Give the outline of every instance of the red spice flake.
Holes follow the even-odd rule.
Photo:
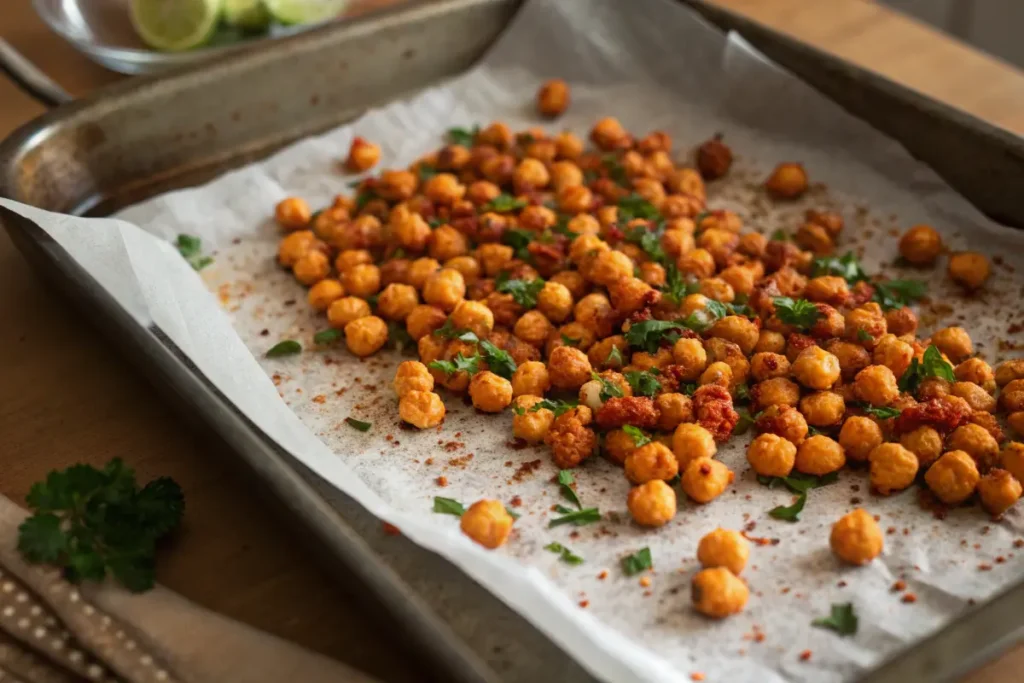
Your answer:
[[[776,538],[757,537],[751,536],[745,530],[740,533],[744,538],[758,546],[777,545],[780,543],[780,539]]]
[[[986,563],[982,563],[978,565],[978,570],[981,571],[989,571],[992,569],[992,565]]]
[[[271,378],[274,385],[277,386],[281,383],[282,379],[281,374],[280,376],[278,373],[274,373]]]
[[[850,497],[850,504],[855,505],[859,505],[862,501],[863,500],[859,497]]]
[[[971,547],[975,550],[979,550],[981,549],[981,545],[980,543],[976,543]]]
[[[646,576],[643,576],[639,581],[639,585],[646,588],[650,586],[651,585],[651,581],[650,577]]]
[[[895,534],[897,531],[896,527],[891,526],[886,529],[886,533],[889,535]]]
[[[600,580],[604,580],[608,577],[609,573],[607,570],[602,570],[596,577]]]
[[[745,532],[749,532],[753,531],[756,527],[757,526],[755,521],[748,521],[744,526],[744,530]]]
[[[578,603],[581,608],[585,608],[589,606],[589,600],[582,600]]]
[[[520,507],[522,504],[522,500],[520,496],[516,495],[510,500],[510,505],[514,507]]]
[[[981,529],[981,533],[982,535],[986,535],[990,532],[991,528],[990,526],[986,525]]]
[[[901,602],[909,604],[915,603],[917,599],[916,594],[909,592],[902,596]]]
[[[891,587],[892,592],[900,592],[906,589],[906,583],[901,580],[896,580]]]
[[[1002,564],[1006,562],[1006,558],[1002,556],[997,556],[994,561],[998,564]]]
[[[812,655],[812,650],[805,650],[800,653],[799,657],[800,661],[804,661],[805,662],[810,660]]]
[[[450,441],[445,443],[443,447],[445,451],[450,452],[455,452],[461,448],[466,444],[459,442],[454,441]]]
[[[345,395],[347,393],[348,389],[349,388],[341,388],[335,392],[335,395],[340,397]]]
[[[312,400],[315,403],[319,404],[323,404],[326,400],[326,396],[322,394],[313,397]]]
[[[937,519],[942,520],[946,517],[948,510],[946,506],[938,500],[930,490],[923,488],[919,489],[918,501],[921,508],[932,512],[933,516]]]
[[[574,540],[580,538],[582,534],[577,530],[573,530],[575,531],[570,532],[569,537]]]
[[[846,581],[842,580],[841,579],[838,583],[837,581],[837,587],[842,588],[846,587],[848,585]]]
[[[691,680],[696,682],[705,681],[705,674],[701,672],[695,672],[690,675]]]
[[[429,458],[427,458],[424,462],[425,465],[431,465],[434,463],[434,459],[431,457]]]
[[[753,638],[754,642],[760,643],[765,640],[765,634],[760,631],[754,631]]]
[[[1017,539],[1013,542],[1013,546],[1016,548],[1020,548],[1024,547],[1024,539]]]
[[[539,459],[527,462],[520,465],[512,476],[512,480],[517,483],[520,483],[534,474],[542,465],[543,461]]]
[[[452,458],[448,460],[448,464],[454,467],[465,468],[468,464],[473,458],[474,454],[470,453],[463,456]]]
[[[781,589],[781,593],[784,594],[788,594],[791,590],[791,588],[789,587],[785,587]]]
[[[442,475],[436,478],[436,484],[440,487],[445,487],[448,485],[448,481],[446,477]]]
[[[645,590],[643,594],[644,597],[648,597],[652,596],[653,592],[649,590]]]
[[[393,536],[397,536],[401,534],[400,530],[398,527],[386,522],[382,523],[384,533]]]

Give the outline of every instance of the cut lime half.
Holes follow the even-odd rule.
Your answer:
[[[348,4],[348,0],[265,0],[265,5],[275,20],[288,25],[317,23],[338,17]]]
[[[223,12],[224,20],[228,25],[252,32],[265,30],[270,24],[271,16],[262,0],[223,0]]]
[[[131,20],[141,39],[149,46],[160,51],[177,52],[193,49],[202,45],[213,35],[221,15],[223,0],[131,0]]]

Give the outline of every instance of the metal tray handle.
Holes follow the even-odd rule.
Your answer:
[[[72,100],[72,96],[22,55],[1,37],[0,40],[0,69],[5,73],[25,92],[43,104],[49,107],[55,107]]]

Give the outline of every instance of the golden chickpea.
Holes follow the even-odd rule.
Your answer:
[[[328,258],[323,252],[314,250],[308,252],[300,258],[293,266],[293,273],[296,279],[301,283],[307,285],[313,285],[327,277],[330,273],[330,263]]]
[[[616,335],[604,339],[592,345],[588,350],[588,358],[594,368],[598,367],[618,369],[624,366],[629,358],[628,346],[623,336]]]
[[[840,394],[830,391],[823,391],[806,396],[800,400],[799,407],[809,425],[817,427],[827,427],[839,424],[845,412],[845,401]]]
[[[775,377],[755,384],[751,391],[751,395],[753,402],[758,409],[763,409],[773,405],[785,405],[796,406],[800,399],[800,387],[786,377]]]
[[[448,312],[453,311],[460,302],[464,299],[466,291],[465,282],[460,272],[450,269],[442,269],[429,277],[423,287],[423,297],[425,302],[438,307]]]
[[[430,232],[427,240],[428,252],[431,257],[440,261],[451,261],[468,254],[469,246],[466,237],[456,229],[448,225],[442,225]],[[475,268],[475,274],[479,275],[479,266],[474,259],[468,259]]]
[[[561,159],[574,160],[580,157],[584,150],[584,142],[571,132],[565,131],[557,135],[554,140],[557,152],[557,157]]]
[[[519,365],[513,375],[511,382],[514,396],[528,395],[543,396],[550,388],[551,384],[547,367],[544,363],[537,361],[528,361]]]
[[[719,278],[731,287],[733,291],[736,295],[749,295],[753,292],[756,280],[756,276],[753,269],[744,265],[738,265],[725,268],[719,274]]]
[[[392,258],[380,264],[380,274],[382,287],[393,283],[406,284],[409,267],[411,263],[409,259],[401,258]]]
[[[656,409],[659,415],[657,424],[657,428],[661,431],[674,431],[681,423],[690,422],[693,418],[692,400],[684,394],[671,392],[667,392],[658,395],[654,401]]]
[[[896,377],[888,367],[881,365],[871,365],[857,373],[854,382],[854,391],[857,398],[874,406],[886,406],[893,402],[899,395]]]
[[[445,261],[444,267],[450,269],[455,270],[461,273],[468,288],[479,281],[481,274],[481,266],[477,259],[471,256],[456,256]]]
[[[844,422],[839,435],[839,442],[847,456],[854,461],[867,461],[872,450],[883,442],[883,435],[880,427],[875,421],[867,417],[854,416],[849,418]]]
[[[788,440],[778,435],[770,433],[764,433],[755,438],[749,445],[747,451],[747,458],[748,462],[757,474],[762,476],[781,477],[789,476],[794,466],[797,450],[796,446]]]
[[[947,450],[965,452],[973,458],[980,471],[986,472],[997,463],[999,452],[998,443],[990,433],[980,425],[969,423],[956,428],[947,438],[946,445]]]
[[[884,539],[882,531],[874,517],[860,507],[838,519],[833,527],[830,536],[830,545],[834,554],[846,563],[859,566],[869,563],[883,551]]]
[[[478,145],[489,145],[500,149],[504,149],[509,147],[514,143],[515,137],[509,126],[502,122],[493,122],[478,133],[474,143]]]
[[[720,619],[742,611],[749,597],[749,589],[744,582],[725,567],[714,567],[701,570],[693,577],[691,587],[691,599],[695,609],[705,616]]]
[[[554,420],[554,415],[551,410],[545,409],[531,410],[535,405],[543,400],[541,396],[525,394],[516,397],[513,402],[513,435],[530,443],[541,443],[547,435]]]
[[[801,248],[811,252],[817,256],[823,256],[831,254],[835,248],[833,240],[831,236],[825,227],[812,223],[803,223],[798,229],[794,236],[795,243]]]
[[[941,236],[929,225],[917,225],[910,228],[901,238],[899,242],[899,252],[904,259],[912,264],[919,266],[932,266],[943,250],[943,244]]]
[[[411,391],[432,392],[434,387],[434,379],[425,365],[417,361],[408,360],[399,364],[392,385],[399,399]]]
[[[483,303],[476,301],[463,300],[457,304],[450,317],[453,326],[459,330],[467,330],[472,332],[482,339],[487,337],[494,328],[494,316],[491,310]]]
[[[567,230],[576,235],[590,235],[596,237],[600,231],[600,225],[595,217],[589,214],[578,214],[569,220],[566,226]]]
[[[976,252],[966,251],[952,254],[949,260],[948,269],[950,278],[967,290],[974,290],[982,287],[991,275],[991,267],[987,258],[982,254]]]
[[[612,322],[616,319],[616,315],[607,297],[599,293],[591,293],[582,298],[574,305],[574,317],[577,322],[597,336],[604,336],[612,332]]]
[[[419,290],[423,289],[427,280],[440,270],[440,265],[438,261],[432,258],[423,257],[415,260],[411,263],[408,270],[406,279],[407,283]]]
[[[513,331],[516,337],[538,348],[542,347],[549,335],[555,329],[541,311],[531,310],[523,314],[516,322]]]
[[[341,250],[335,260],[335,268],[341,274],[345,273],[355,266],[365,264],[373,264],[373,255],[367,249],[349,249],[347,250]]]
[[[617,119],[611,117],[607,117],[597,122],[591,131],[590,136],[591,140],[602,150],[609,151],[626,146],[631,142],[631,136],[625,130]]]
[[[838,357],[813,344],[799,353],[792,365],[792,375],[803,385],[812,389],[823,390],[828,389],[839,379],[841,371]]]
[[[759,339],[759,330],[757,325],[746,317],[735,315],[730,315],[722,318],[715,322],[708,332],[709,337],[725,339],[734,343],[739,346],[744,355],[751,355]]]
[[[1008,471],[1019,481],[1024,477],[1024,443],[1014,441],[1006,444],[1000,454],[999,467]]]
[[[942,353],[955,363],[959,363],[974,353],[973,344],[968,333],[962,327],[952,326],[936,331],[932,336],[932,342]]]
[[[365,300],[355,297],[343,297],[332,302],[327,310],[328,323],[332,328],[339,329],[343,328],[353,321],[371,315],[371,310],[369,305]]]
[[[567,346],[558,346],[549,357],[548,368],[549,375],[553,387],[564,390],[578,390],[583,384],[591,379],[592,367],[586,355],[578,349]]]
[[[420,338],[417,343],[417,351],[422,363],[429,366],[432,362],[443,359],[448,345],[447,341],[441,337],[436,335],[429,334]],[[435,379],[445,376],[438,371],[432,370],[431,372]]]
[[[500,501],[485,499],[473,503],[460,518],[460,527],[463,533],[477,543],[489,549],[494,549],[504,545],[510,534],[514,520]]]
[[[417,341],[443,326],[447,318],[443,310],[433,306],[420,304],[414,307],[405,320],[407,331],[412,338]],[[369,308],[366,313],[369,314]]]
[[[952,450],[943,454],[925,473],[925,482],[940,501],[951,505],[958,504],[963,502],[972,495],[980,479],[979,473],[975,461],[968,453],[958,450]]]
[[[332,279],[324,279],[312,286],[308,294],[308,301],[311,307],[316,311],[321,312],[326,311],[331,304],[338,299],[344,296],[345,292],[343,287],[339,281]]]
[[[918,326],[918,319],[916,313],[909,307],[902,307],[904,308],[892,309],[884,313],[888,331],[896,336],[913,335],[916,333]]]
[[[573,311],[573,296],[567,287],[557,282],[547,281],[537,296],[537,309],[549,320],[556,323],[564,322]]]
[[[834,276],[822,276],[809,279],[803,294],[804,298],[814,302],[824,303],[834,306],[840,306],[847,302],[850,295],[848,284],[842,277]]]
[[[813,435],[798,445],[795,463],[795,469],[801,473],[822,476],[839,470],[845,465],[846,459],[844,449],[839,443],[827,436],[821,435]]]
[[[483,371],[474,375],[469,384],[469,394],[474,407],[481,411],[489,413],[499,413],[511,403],[513,396],[512,384],[507,380],[489,371]]]
[[[717,528],[701,538],[698,545],[697,558],[703,568],[723,567],[738,576],[746,565],[750,552],[750,544],[742,534],[737,531]]]
[[[686,422],[678,425],[672,437],[672,449],[681,470],[685,470],[692,461],[702,458],[712,458],[718,450],[713,435],[705,428],[699,424]]]
[[[583,215],[592,208],[594,199],[591,190],[583,185],[569,185],[557,190],[556,200],[560,211],[570,215],[574,214]],[[592,233],[595,222],[586,221],[584,224],[577,220],[575,227]]]
[[[626,460],[630,454],[634,452],[637,448],[633,437],[620,428],[607,432],[602,444],[604,453],[610,461],[621,466],[625,465]]]
[[[589,350],[594,346],[595,334],[579,322],[572,322],[561,326],[551,332],[545,346],[545,355],[549,357],[554,348],[564,345],[572,346],[589,354]]]
[[[677,266],[680,271],[685,274],[691,275],[699,279],[710,277],[715,273],[716,267],[714,256],[708,250],[701,248],[697,248],[681,254],[677,260]]]
[[[874,490],[883,495],[888,495],[892,492],[902,490],[910,486],[913,482],[918,472],[919,464],[916,455],[898,443],[884,443],[875,447],[869,454],[870,472],[870,481]]]
[[[299,230],[307,227],[311,219],[312,214],[308,205],[303,199],[295,197],[289,197],[278,203],[275,209],[275,217],[278,225],[286,230]]]
[[[397,213],[393,211],[389,226],[391,234],[396,242],[405,249],[416,252],[423,251],[432,235],[431,229],[425,220],[419,214],[406,211]]]
[[[1020,379],[1024,379],[1024,359],[1017,359],[1013,360],[1008,360],[1000,363],[995,372],[995,379],[996,383],[999,387],[1003,387],[1014,380]]]
[[[382,172],[374,186],[375,192],[382,198],[391,202],[397,202],[406,200],[412,197],[418,186],[418,176],[412,172],[407,170],[388,170]]]
[[[995,468],[979,480],[977,487],[982,506],[995,518],[999,518],[1003,513],[1014,505],[1020,498],[1022,494],[1022,486],[1018,479],[1006,470]]]
[[[685,468],[681,480],[681,488],[688,497],[698,503],[705,504],[722,494],[725,490],[734,480],[734,473],[723,463],[707,457],[700,457],[689,461]]]
[[[611,250],[597,253],[587,276],[592,281],[601,285],[607,286],[624,277],[632,277],[634,264],[631,258],[620,251]]]
[[[512,260],[514,253],[512,247],[506,245],[493,243],[487,243],[479,246],[477,250],[477,258],[483,267],[484,273],[489,277],[493,277],[497,275],[502,271],[507,269],[509,264]]]
[[[915,455],[921,467],[928,467],[942,454],[943,444],[942,437],[933,427],[923,426],[904,434],[900,438],[900,445]]]
[[[858,372],[871,364],[871,353],[861,346],[850,342],[835,340],[826,343],[826,349],[838,358],[840,365],[841,375],[844,380],[852,380]]]
[[[522,160],[516,168],[513,174],[513,183],[516,193],[520,194],[537,190],[542,190],[550,183],[550,175],[545,164],[536,159],[528,158]]]
[[[845,320],[845,336],[850,341],[864,346],[869,349],[873,348],[875,344],[887,331],[886,319],[879,305],[873,301],[846,312]],[[871,339],[865,340],[865,335]]]
[[[459,171],[464,169],[470,164],[472,157],[470,150],[463,146],[451,144],[444,147],[438,152],[436,166],[441,169],[455,171]]]
[[[662,443],[654,441],[634,450],[626,459],[624,464],[626,477],[634,484],[641,484],[654,480],[668,480],[673,478],[678,474],[679,465],[672,451]]]
[[[659,479],[654,479],[631,489],[627,498],[627,506],[631,515],[636,523],[648,527],[661,527],[675,517],[677,505],[675,492],[670,485]]]
[[[404,321],[418,305],[418,294],[413,286],[393,283],[387,286],[379,295],[377,307],[380,314],[389,319],[397,321]]]
[[[954,368],[954,374],[957,380],[961,382],[969,382],[977,385],[989,393],[993,393],[996,388],[996,376],[990,365],[982,359],[975,357],[963,361]]]
[[[1024,379],[1016,379],[1011,381],[1003,387],[999,397],[999,403],[1006,412],[1013,413],[1024,410]]]
[[[734,383],[732,368],[726,363],[719,360],[708,365],[698,380],[699,385],[716,385],[728,388]]]
[[[553,163],[550,170],[551,180],[551,184],[557,192],[569,187],[582,186],[584,181],[584,177],[582,172],[576,164],[570,161],[560,161]]]
[[[441,205],[450,206],[462,200],[467,192],[467,187],[461,183],[455,175],[448,173],[438,173],[425,182],[423,188],[423,194],[433,202]]]
[[[681,381],[694,381],[702,374],[707,365],[707,354],[700,339],[681,338],[675,343],[672,350],[673,363],[681,367],[678,371]]]
[[[366,298],[378,292],[380,288],[380,269],[374,264],[359,264],[340,274],[342,283],[346,291],[351,295]]]
[[[973,411],[991,412],[995,410],[997,402],[995,398],[981,387],[975,384],[968,382],[955,382],[951,388],[950,393],[965,400]]]
[[[792,200],[798,198],[804,194],[808,188],[808,176],[802,165],[798,163],[780,163],[765,182],[765,188],[769,194],[776,199]]]
[[[796,444],[802,443],[808,432],[808,426],[804,417],[795,407],[784,404],[770,406],[762,411],[755,424],[759,432],[766,432],[776,434]]]
[[[538,91],[537,96],[537,105],[538,111],[543,117],[553,118],[562,114],[569,107],[570,97],[569,87],[565,81],[560,79],[553,79],[544,83]]]
[[[761,352],[777,354],[782,354],[786,348],[786,339],[781,333],[774,331],[763,329],[760,332],[758,341],[755,347],[755,352]],[[788,372],[789,362],[786,358]]]
[[[278,251],[278,259],[281,265],[289,268],[294,266],[298,261],[310,251],[318,248],[321,244],[312,231],[308,230],[298,230],[287,235],[280,241]]]
[[[381,155],[381,150],[379,146],[369,142],[362,137],[356,136],[352,140],[347,158],[345,164],[346,169],[354,173],[360,173],[370,169],[378,163]]]
[[[409,390],[401,397],[399,403],[399,414],[402,420],[420,429],[425,429],[439,425],[443,420],[446,412],[445,407],[440,397],[435,393],[429,391]]]
[[[872,355],[872,360],[875,365],[885,366],[897,377],[901,377],[911,364],[914,354],[914,348],[891,333],[887,333],[878,340]]]
[[[1017,411],[1009,414],[1006,418],[1007,423],[1010,428],[1019,435],[1024,435],[1024,411]]]
[[[783,355],[777,353],[767,352],[754,353],[750,360],[750,372],[752,376],[756,381],[761,382],[770,379],[786,377],[789,373],[790,368],[790,364],[787,358]]]
[[[388,330],[387,323],[379,317],[370,315],[355,319],[345,325],[344,330],[347,348],[355,355],[362,357],[371,355],[383,347],[388,338]]]

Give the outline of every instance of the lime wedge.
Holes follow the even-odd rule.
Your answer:
[[[262,0],[223,0],[223,14],[225,22],[231,26],[254,32],[264,30],[269,26],[271,19],[270,14]]]
[[[276,20],[284,24],[304,24],[317,23],[338,17],[348,4],[348,0],[265,0],[266,7]]]
[[[155,49],[168,52],[180,52],[201,46],[213,35],[221,15],[223,0],[131,0],[131,20],[140,37],[146,44]]]

